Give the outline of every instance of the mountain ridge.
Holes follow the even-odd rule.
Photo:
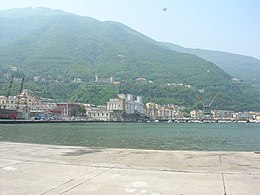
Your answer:
[[[238,79],[260,84],[260,79],[259,77],[260,73],[260,60],[256,58],[249,56],[227,52],[214,50],[208,50],[196,48],[186,48],[172,43],[164,42],[160,42],[162,45],[164,47],[172,50],[175,51],[192,54],[202,58],[215,64],[222,69],[234,77]]]

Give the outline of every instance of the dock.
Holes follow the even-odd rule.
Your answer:
[[[231,194],[242,195],[256,195],[260,194],[260,152],[226,152],[188,151],[173,151],[151,150],[93,148],[69,146],[45,145],[3,142],[0,142],[0,194],[8,195],[15,194],[74,194],[107,195],[128,194],[171,195],[206,194],[227,195]]]

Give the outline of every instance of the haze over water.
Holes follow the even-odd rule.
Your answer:
[[[63,145],[82,146],[93,147],[116,148],[147,149],[164,150],[184,150],[207,151],[260,151],[260,124],[203,124],[177,123],[76,123],[68,124],[64,124],[20,124],[6,125],[0,124],[0,141],[45,144]]]

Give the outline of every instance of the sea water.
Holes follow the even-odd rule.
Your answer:
[[[260,124],[247,123],[243,124],[229,124],[205,123],[201,124],[193,123],[165,123],[161,122],[159,123],[56,123],[34,124],[0,124],[0,141],[45,144],[63,145],[82,146],[93,147],[116,148],[147,149],[164,150],[184,150],[207,151],[260,151]]]

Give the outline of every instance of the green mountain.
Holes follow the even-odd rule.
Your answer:
[[[195,55],[204,59],[208,61],[212,62],[232,76],[239,79],[247,81],[249,81],[252,83],[260,84],[260,60],[257,59],[249,56],[247,56],[235,54],[219,51],[205,50],[201,49],[197,49],[185,48],[175,44],[162,42],[160,43],[166,48],[170,49],[174,51],[186,53]]]
[[[102,22],[92,18],[79,16],[61,11],[44,8],[26,8],[0,11],[0,72],[2,76],[10,74],[10,68],[14,66],[19,70],[14,74],[26,77],[25,87],[38,92],[40,96],[52,97],[64,101],[68,100],[100,103],[104,103],[109,97],[113,97],[117,92],[132,93],[142,95],[148,101],[154,101],[162,103],[177,103],[192,107],[196,102],[196,97],[199,93],[199,89],[204,88],[208,93],[209,99],[217,93],[222,94],[218,101],[222,108],[247,109],[259,109],[259,95],[247,85],[232,83],[231,76],[214,64],[194,55],[173,51],[167,48],[162,48],[161,44],[120,23],[112,22]],[[113,76],[115,80],[121,82],[120,89],[113,85],[98,86],[94,82],[94,76],[109,77]],[[152,81],[152,83],[137,85],[134,80],[140,77]],[[70,83],[74,77],[80,77],[84,83],[80,84]],[[176,87],[175,84],[190,85],[190,88],[180,86]],[[39,81],[34,82],[35,77],[40,77]],[[168,86],[167,83],[176,83]]]

